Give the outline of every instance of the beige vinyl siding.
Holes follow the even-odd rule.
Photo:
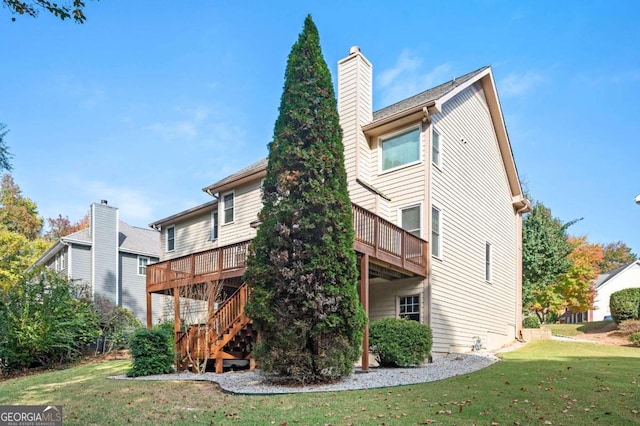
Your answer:
[[[197,215],[182,221],[175,222],[175,249],[170,252],[166,252],[166,229],[172,225],[164,226],[162,230],[162,246],[161,261],[170,259],[217,247],[216,243],[210,240],[211,218],[211,210],[206,210]]]
[[[371,280],[369,298],[369,318],[371,322],[386,317],[397,317],[398,313],[397,309],[399,297],[416,295],[420,296],[420,316],[421,322],[425,323],[426,310],[424,296],[424,282],[419,278],[408,278],[399,280],[389,281],[381,279],[377,279]]]
[[[442,170],[432,169],[432,203],[442,209],[442,260],[432,258],[431,321],[434,337],[434,352],[446,352],[456,350],[467,350],[472,346],[474,336],[480,336],[485,347],[496,348],[515,338],[516,304],[517,217],[511,203],[511,193],[484,95],[480,87],[475,84],[446,103],[441,113],[433,116],[434,124],[443,136],[441,143]],[[486,241],[493,245],[492,282],[487,284],[484,273]]]
[[[256,234],[256,230],[250,226],[251,222],[256,221],[259,213],[262,207],[261,196],[261,180],[258,179],[248,184],[234,188],[234,219],[233,223],[225,224],[220,220],[219,235],[219,240],[218,244],[221,246],[254,238]],[[223,217],[224,213],[220,205],[219,214],[219,218]]]
[[[377,137],[373,144],[372,151],[372,166],[376,171],[377,176],[372,183],[378,190],[390,198],[390,201],[385,200],[380,206],[384,205],[384,208],[379,208],[378,212],[381,216],[395,224],[400,225],[400,219],[398,216],[398,210],[403,207],[422,203],[424,208],[424,202],[426,198],[425,173],[426,167],[425,158],[428,158],[425,151],[428,139],[425,135],[425,130],[420,131],[420,149],[421,161],[415,164],[387,172],[380,173],[380,163],[379,142]],[[421,232],[421,237],[427,240],[424,223]],[[396,130],[408,129],[416,126],[414,124]]]

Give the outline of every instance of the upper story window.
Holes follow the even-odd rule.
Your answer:
[[[211,215],[211,234],[210,238],[212,242],[218,239],[218,213],[217,211],[213,211]]]
[[[222,202],[224,219],[223,224],[226,224],[234,222],[234,193],[232,192],[227,194],[223,195],[223,204]]]
[[[442,235],[441,230],[441,211],[436,207],[432,205],[431,224],[431,239],[430,243],[431,247],[431,254],[436,257],[442,257],[442,243],[441,239]]]
[[[399,297],[399,317],[407,319],[416,321],[420,322],[420,299],[419,295],[411,295],[413,296]]]
[[[410,233],[418,237],[422,236],[421,235],[421,210],[420,205],[400,209],[401,211],[401,227]]]
[[[434,128],[432,128],[432,163],[440,168],[441,165],[441,134]]]
[[[485,242],[485,279],[488,283],[492,281],[492,246],[489,242]]]
[[[171,227],[167,227],[165,237],[165,249],[168,253],[175,250],[175,226],[169,226]]]
[[[381,153],[381,171],[387,171],[420,161],[420,128],[413,128],[413,129],[399,133],[386,137],[380,138],[379,142],[379,146]]]
[[[148,257],[138,256],[138,275],[142,276],[146,276],[146,269],[150,259]]]

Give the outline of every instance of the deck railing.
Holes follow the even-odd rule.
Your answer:
[[[382,260],[390,265],[406,269],[418,275],[426,276],[427,256],[428,243],[420,238],[365,209],[354,204],[352,209],[355,238],[354,248],[358,251],[369,254],[372,258]],[[204,251],[153,264],[147,267],[147,292],[157,292],[171,288],[223,278],[225,273],[240,276],[246,266],[247,255],[250,241],[244,241],[219,248]]]

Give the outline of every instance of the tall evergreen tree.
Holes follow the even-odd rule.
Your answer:
[[[306,17],[303,29],[288,58],[284,87],[273,139],[269,146],[267,173],[263,188],[263,208],[260,214],[261,225],[252,244],[253,255],[249,260],[245,278],[252,291],[246,311],[260,332],[260,341],[254,352],[262,364],[262,369],[272,377],[300,383],[326,382],[349,375],[359,355],[365,317],[357,295],[356,283],[358,274],[353,242],[352,210],[347,188],[341,128],[330,73],[321,52],[318,31],[310,15]]]

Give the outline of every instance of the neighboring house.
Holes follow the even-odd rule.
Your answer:
[[[131,310],[143,323],[147,317],[146,294],[146,275],[147,265],[159,261],[160,235],[156,230],[133,227],[119,220],[119,209],[111,206],[104,200],[99,203],[92,203],[90,213],[90,227],[63,237],[58,240],[36,261],[35,265],[50,267],[76,281],[89,284],[93,296],[100,295],[107,298],[117,305]],[[153,297],[159,313],[161,307],[160,296]]]
[[[349,193],[354,206],[355,251],[358,255],[361,274],[359,286],[361,299],[370,321],[385,317],[404,317],[431,325],[434,352],[469,351],[477,343],[488,349],[496,349],[514,340],[519,334],[521,326],[521,234],[522,214],[531,208],[521,188],[491,68],[484,67],[377,111],[372,110],[372,66],[356,46],[338,65],[338,106],[343,134]],[[151,226],[162,231],[161,263],[152,266],[147,282],[148,298],[153,294],[173,295],[178,311],[180,304],[178,289],[183,286],[224,280],[229,292],[239,287],[238,297],[227,300],[213,318],[217,327],[241,329],[237,322],[220,323],[221,317],[231,315],[226,310],[229,305],[238,312],[246,291],[241,281],[248,241],[256,235],[257,215],[261,207],[261,184],[266,172],[266,160],[262,160],[204,189],[215,200],[155,222]],[[217,360],[234,358],[227,339],[220,334],[217,348],[200,356]],[[180,329],[180,312],[176,316],[176,335],[179,351],[187,340],[197,338],[197,331]]]
[[[612,294],[618,291],[629,288],[640,288],[640,260],[637,260],[612,270],[598,275],[594,282],[595,297],[594,298],[594,309],[584,312],[575,313],[568,310],[560,317],[560,323],[579,323],[593,321],[600,321],[611,319],[611,312],[609,304],[610,298]]]

